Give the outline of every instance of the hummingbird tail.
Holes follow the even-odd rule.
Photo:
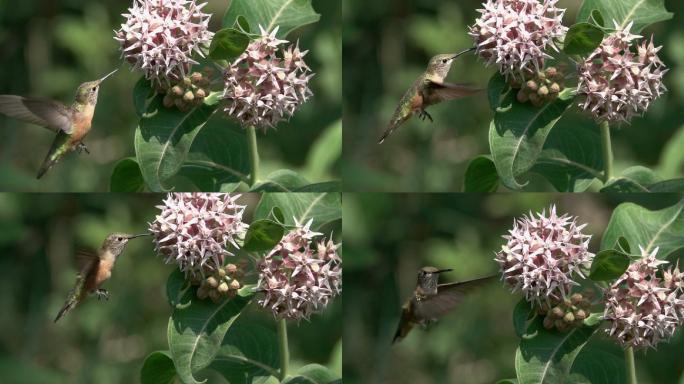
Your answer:
[[[413,326],[409,323],[407,324],[402,324],[398,327],[396,332],[392,341],[392,345],[393,344],[402,340],[411,330]]]
[[[39,179],[51,168],[58,162],[62,159],[61,158],[69,152],[70,147],[68,143],[69,135],[63,132],[59,132],[56,137],[48,153],[39,170],[37,175],[37,179]]]
[[[55,323],[73,309],[78,304],[78,300],[72,297],[72,298],[68,299],[54,320]]]

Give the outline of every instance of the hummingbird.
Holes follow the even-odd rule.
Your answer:
[[[71,106],[66,106],[60,102],[41,98],[31,98],[14,95],[0,95],[0,113],[24,122],[42,126],[57,133],[50,149],[38,172],[37,176],[38,180],[53,166],[69,153],[76,150],[80,153],[82,151],[89,153],[88,149],[82,141],[91,129],[91,124],[97,102],[99,86],[107,78],[118,70],[115,70],[100,79],[83,83],[77,89],[74,101]]]
[[[392,342],[398,342],[408,334],[415,325],[426,327],[430,324],[436,322],[438,318],[453,310],[471,290],[497,278],[497,276],[492,276],[461,282],[442,284],[438,284],[439,274],[453,270],[451,269],[439,269],[429,266],[424,266],[418,273],[417,286],[413,294],[403,306],[399,324]]]
[[[473,95],[481,91],[481,89],[465,84],[458,84],[443,82],[448,74],[454,60],[463,54],[476,49],[473,47],[456,54],[442,54],[432,57],[429,62],[426,71],[417,78],[413,84],[405,93],[401,99],[385,131],[377,144],[382,144],[390,134],[411,117],[417,113],[422,120],[428,119],[432,122],[432,118],[425,109],[429,106],[445,101]]]
[[[109,294],[107,290],[100,288],[101,284],[110,278],[114,264],[123,251],[129,240],[138,237],[151,235],[147,233],[133,235],[122,233],[113,233],[107,236],[99,250],[96,252],[81,252],[77,254],[77,259],[79,263],[80,271],[77,277],[74,287],[70,292],[63,306],[54,320],[56,322],[77,306],[80,303],[90,294],[96,294],[99,300],[104,298],[108,300]]]

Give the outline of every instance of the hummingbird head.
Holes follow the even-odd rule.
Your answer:
[[[114,70],[100,79],[83,83],[78,87],[75,100],[79,103],[84,104],[96,104],[97,102],[98,93],[100,84],[107,78],[118,70]]]
[[[463,54],[471,51],[476,48],[473,47],[456,54],[443,54],[437,55],[431,58],[428,65],[428,75],[436,77],[438,81],[442,81],[447,75],[449,71],[454,60]]]
[[[441,270],[431,266],[425,266],[419,271],[418,276],[418,285],[428,292],[434,291],[435,294],[437,290],[438,281],[440,273],[445,272],[452,271],[452,269],[443,269]]]
[[[111,233],[105,240],[102,247],[107,250],[111,252],[115,257],[120,255],[123,251],[127,242],[131,239],[138,237],[145,236],[149,236],[149,233],[138,234],[134,235],[123,233]]]

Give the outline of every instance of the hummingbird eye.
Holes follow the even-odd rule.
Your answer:
[[[444,64],[445,64],[449,61],[447,59],[443,59],[442,62]]]

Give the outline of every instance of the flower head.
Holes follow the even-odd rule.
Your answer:
[[[503,280],[514,291],[520,289],[528,301],[541,305],[567,298],[573,285],[579,285],[573,278],[573,273],[584,278],[581,269],[589,267],[595,254],[588,252],[588,246],[591,236],[581,233],[586,224],[577,226],[576,218],[569,215],[557,216],[555,206],[551,206],[548,218],[544,211],[535,217],[532,213],[514,221],[514,226],[504,238],[508,241],[497,254],[495,259],[500,265]]]
[[[617,31],[607,36],[595,51],[590,54],[584,62],[580,63],[578,70],[579,79],[578,86],[578,94],[586,97],[580,104],[583,109],[589,111],[598,122],[629,122],[633,116],[643,114],[648,108],[650,103],[666,91],[662,79],[667,70],[656,53],[663,47],[655,47],[652,38],[650,42],[645,42],[641,45],[636,45],[636,52],[633,48],[633,41],[641,37],[630,33],[631,23],[622,29],[615,22]]]
[[[313,312],[322,310],[332,297],[341,293],[342,262],[337,251],[339,244],[335,244],[330,240],[322,240],[314,245],[312,240],[322,234],[310,231],[311,220],[304,225],[296,223],[296,228],[284,236],[276,247],[267,254],[259,264],[259,275],[258,288],[264,292],[264,298],[259,300],[259,304],[265,308],[270,308],[275,318],[308,319]]]
[[[469,29],[469,33],[473,38],[477,48],[476,52],[485,62],[487,66],[496,65],[501,73],[507,77],[511,76],[516,79],[521,80],[543,68],[545,59],[551,57],[545,52],[548,47],[556,48],[552,40],[564,36],[568,29],[561,24],[565,10],[556,7],[557,0],[487,0],[478,11],[481,15]]]
[[[156,251],[165,259],[166,263],[175,262],[187,276],[194,279],[198,276],[204,277],[206,272],[215,271],[223,265],[225,257],[233,255],[228,248],[238,249],[236,240],[244,238],[248,225],[242,222],[242,217],[245,206],[235,204],[240,195],[200,193],[170,193],[158,208],[162,211],[148,227],[152,233]]]
[[[613,337],[624,347],[646,348],[653,347],[661,341],[669,339],[684,322],[684,274],[680,272],[678,266],[663,272],[662,278],[657,276],[659,266],[668,262],[656,259],[657,247],[650,254],[640,247],[642,255],[642,259],[630,265],[625,273],[612,284],[604,293],[605,307],[604,318],[612,324],[606,332]]]
[[[300,51],[298,44],[285,50],[279,47],[289,41],[276,38],[277,26],[270,34],[261,28],[261,37],[251,42],[245,52],[226,68],[224,75],[225,88],[221,98],[225,101],[224,112],[237,120],[244,126],[254,126],[266,130],[270,127],[274,128],[281,120],[290,118],[301,104],[308,100],[312,93],[308,86],[308,82],[314,76],[303,59],[309,51]]]
[[[182,79],[190,70],[192,65],[198,63],[191,57],[194,52],[202,56],[201,48],[208,45],[213,37],[213,33],[208,30],[208,25],[211,15],[200,12],[206,3],[197,5],[195,0],[134,0],[133,5],[124,16],[127,20],[116,33],[115,38],[121,45],[122,57],[136,69],[142,71],[146,78],[158,83],[171,81],[176,82]]]

